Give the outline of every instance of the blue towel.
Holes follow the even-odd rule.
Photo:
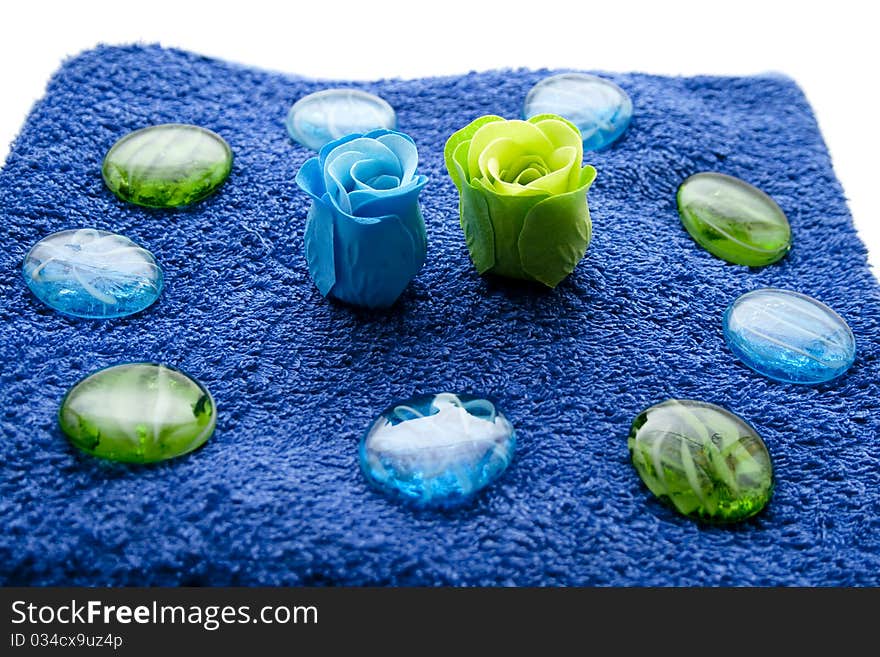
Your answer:
[[[64,63],[31,113],[0,174],[0,210],[5,236],[0,265],[0,582],[12,585],[880,585],[880,297],[814,117],[797,84],[782,76],[670,78],[638,74],[607,75],[631,94],[636,114],[628,133],[608,151],[585,154],[599,175],[588,195],[595,233],[586,258],[556,290],[479,276],[469,260],[458,217],[457,194],[443,166],[442,147],[451,133],[483,113],[518,118],[525,93],[549,71],[507,70],[438,78],[349,84],[381,95],[397,109],[400,129],[414,136],[429,183],[421,195],[429,242],[426,265],[396,305],[387,312],[359,311],[324,299],[307,275],[302,230],[310,201],[293,180],[309,151],[291,141],[284,128],[285,112],[302,95],[340,83],[266,72],[154,46],[98,47]],[[492,394],[518,429],[518,453],[506,474],[467,508],[446,512],[414,511],[371,490],[357,467],[357,443],[366,426],[392,400],[444,389]],[[721,404],[750,421],[764,438],[775,464],[776,490],[764,513],[735,527],[712,527],[686,520],[650,496],[629,461],[626,438],[631,421],[642,409],[673,396]],[[217,398],[218,430],[205,447],[185,457],[153,466],[131,467],[91,458],[72,447],[57,428],[56,411],[66,390],[87,374],[113,363],[147,360],[173,364],[200,379]],[[108,322],[67,319],[40,304],[24,286],[18,267],[28,247],[51,231],[90,226],[122,233],[154,252],[165,269],[168,284],[158,303],[136,316]],[[762,285],[788,288],[815,296],[847,318],[859,343],[856,364],[841,380],[804,388],[769,381],[738,363],[722,342],[721,315],[734,297]],[[185,210],[148,210],[118,201],[102,184],[101,158],[115,141],[133,129],[164,122],[198,123],[223,135],[236,154],[232,175],[218,194]],[[771,194],[790,218],[795,244],[785,260],[761,270],[726,264],[697,246],[679,224],[674,193],[684,177],[704,169],[738,176]]]

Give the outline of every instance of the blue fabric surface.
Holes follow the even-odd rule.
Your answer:
[[[636,114],[627,134],[611,149],[585,157],[599,172],[589,195],[594,234],[587,257],[555,291],[476,275],[459,226],[456,192],[443,167],[442,146],[451,133],[482,113],[518,117],[525,94],[547,71],[500,71],[434,79],[354,84],[386,98],[397,110],[400,129],[414,136],[429,182],[421,196],[429,243],[426,266],[389,312],[358,311],[323,299],[309,278],[303,254],[303,227],[310,200],[293,182],[298,168],[312,153],[289,140],[284,115],[297,97],[334,84],[241,67],[178,51],[138,46],[97,48],[66,62],[34,109],[0,173],[0,211],[6,240],[0,260],[0,575],[3,584],[748,585],[880,585],[880,297],[816,123],[801,90],[785,77],[671,79],[637,74],[608,76],[632,94]],[[357,466],[357,440],[373,418],[393,399],[442,390],[492,393],[519,430],[518,454],[505,476],[467,509],[443,513],[409,510],[369,489]],[[776,492],[762,515],[736,527],[707,527],[681,517],[652,498],[629,463],[625,437],[636,413],[670,396],[720,403],[750,421],[764,437],[776,467]],[[203,381],[219,403],[218,429],[204,449],[157,466],[133,467],[103,462],[72,449],[56,426],[56,411],[66,389],[100,366],[150,359],[178,366]],[[101,322],[71,320],[43,307],[25,288],[18,267],[29,245],[53,231],[80,225],[118,231],[153,251],[166,270],[168,286],[157,304],[137,316]],[[854,367],[838,382],[809,388],[773,383],[737,363],[722,342],[721,313],[739,293],[762,286],[780,286],[813,295],[846,317],[860,350]],[[223,135],[236,153],[233,174],[218,194],[186,210],[149,210],[119,202],[103,185],[99,166],[110,145],[133,128],[173,121],[201,124]],[[773,196],[790,218],[796,245],[783,262],[758,270],[726,264],[696,246],[679,224],[674,194],[681,179],[703,169],[740,176]]]

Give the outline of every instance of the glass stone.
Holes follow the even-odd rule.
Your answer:
[[[693,175],[682,182],[677,194],[677,203],[682,224],[694,240],[712,254],[731,263],[759,267],[779,261],[791,248],[791,233],[789,223],[784,213],[772,198],[760,190],[737,178],[723,174],[707,172]]]
[[[596,151],[608,147],[626,131],[633,114],[633,107],[630,97],[622,88],[608,80],[588,74],[566,73],[545,78],[537,83],[527,94],[523,110],[526,119],[542,114],[557,114],[574,123],[581,132],[584,150]]]
[[[197,126],[184,124],[160,124],[135,131],[118,140],[105,156],[102,172],[106,186],[122,200],[148,207],[163,208],[184,206],[205,198],[217,189],[228,177],[232,168],[233,154],[226,141],[214,132]]]
[[[311,149],[318,150],[328,142],[353,133],[365,133],[378,128],[394,129],[396,125],[396,114],[390,104],[378,96],[357,89],[335,88],[320,91],[307,95],[295,102],[289,111],[286,121],[287,130],[293,140]]]
[[[767,288],[751,291],[741,296],[730,305],[723,318],[724,339],[736,357],[753,370],[774,380],[791,383],[812,384],[825,382],[844,374],[854,362],[856,350],[854,335],[845,320],[830,308],[812,297],[782,289]]]
[[[451,507],[465,503],[500,476],[512,460],[515,448],[515,433],[511,424],[491,401],[474,395],[442,393],[415,397],[392,405],[379,416],[362,438],[359,449],[360,465],[368,481],[382,491],[394,497],[422,507]]]
[[[204,386],[180,371],[167,366],[150,363],[127,363],[100,370],[86,377],[69,390],[62,402],[59,413],[60,427],[75,446],[92,455],[121,462],[146,463],[161,461],[191,452],[206,442],[215,429],[216,409],[213,398]]]
[[[771,459],[765,445],[755,430],[741,418],[721,407],[709,403],[672,399],[651,407],[637,416],[631,427],[628,443],[632,461],[639,475],[651,492],[686,516],[710,522],[729,522],[743,520],[756,514],[765,506],[771,495],[773,483]]]
[[[95,319],[122,317],[141,311],[156,301],[163,288],[163,272],[152,254],[124,236],[105,231],[90,229],[61,231],[45,237],[32,247],[23,260],[22,272],[25,283],[38,299],[58,312],[77,317]]]

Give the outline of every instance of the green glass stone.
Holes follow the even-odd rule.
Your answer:
[[[226,141],[214,132],[197,126],[184,124],[162,124],[135,131],[118,140],[105,156],[102,172],[106,186],[122,200],[148,207],[162,208],[184,206],[200,200],[214,192],[229,176],[233,159],[232,152]]]
[[[791,248],[791,229],[785,214],[772,198],[760,190],[737,178],[717,173],[698,173],[686,179],[679,188],[677,195],[678,208],[682,223],[693,239],[712,254],[731,263],[752,266],[764,266],[780,260]]]
[[[755,430],[740,417],[717,405],[689,400],[669,400],[643,411],[637,416],[631,427],[628,444],[633,463],[642,480],[653,493],[686,516],[710,522],[731,522],[746,519],[758,513],[767,503],[771,495],[773,483],[771,459],[765,445]]]
[[[213,433],[216,421],[216,409],[213,398],[204,386],[176,369],[152,363],[129,363],[110,367],[91,374],[68,391],[61,404],[58,418],[61,428],[75,446],[95,456],[130,463],[147,463],[165,460],[191,452],[206,442]]]

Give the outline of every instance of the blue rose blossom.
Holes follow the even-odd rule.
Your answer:
[[[313,200],[305,228],[305,254],[311,276],[321,293],[354,305],[376,308],[391,306],[422,267],[426,253],[426,232],[417,197],[428,180],[426,176],[416,173],[418,154],[414,141],[407,134],[387,129],[379,129],[363,134],[351,134],[326,144],[317,156],[305,161],[296,177],[296,182]]]

